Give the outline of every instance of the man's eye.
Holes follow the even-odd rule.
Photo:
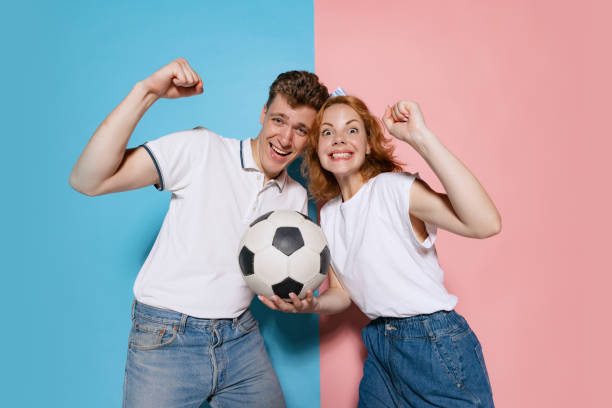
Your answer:
[[[278,118],[274,118],[272,119],[274,123],[279,124],[283,123],[282,122],[282,120]]]
[[[306,135],[308,132],[307,133],[306,129],[300,128],[297,130],[300,135]]]

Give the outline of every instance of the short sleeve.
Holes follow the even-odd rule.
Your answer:
[[[431,248],[434,244],[437,233],[437,226],[428,222],[424,222],[428,237],[422,242],[418,239],[409,216],[410,212],[410,193],[416,179],[420,179],[418,172],[414,174],[405,172],[399,173],[389,173],[386,182],[387,188],[396,199],[396,209],[399,216],[404,227],[409,233],[413,241],[420,246],[424,248]]]
[[[145,143],[141,146],[150,154],[157,170],[160,182],[156,187],[160,191],[165,190],[173,192],[185,188],[190,184],[193,171],[202,161],[210,147],[212,133],[206,129],[201,128],[173,133]]]

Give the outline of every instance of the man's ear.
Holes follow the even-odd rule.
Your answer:
[[[264,104],[260,118],[260,124],[263,125],[264,121],[265,114],[267,113],[267,106],[268,105]]]

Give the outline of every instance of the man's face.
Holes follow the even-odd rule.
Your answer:
[[[289,105],[285,97],[281,94],[276,94],[270,106],[264,106],[260,119],[262,128],[253,146],[253,157],[260,170],[264,173],[266,180],[274,178],[296,158],[302,153],[306,146],[309,132],[317,113],[315,109],[309,106],[298,106],[294,108]]]

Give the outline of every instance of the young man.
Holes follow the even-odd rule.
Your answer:
[[[140,118],[157,99],[186,97],[203,93],[201,78],[184,59],[177,59],[137,84],[96,130],[75,165],[70,176],[71,187],[84,194],[94,196],[155,185],[158,189],[172,191],[169,209],[155,243],[136,280],[134,287],[135,299],[132,311],[133,326],[130,333],[123,400],[126,407],[199,407],[206,399],[212,407],[285,407],[279,382],[272,368],[255,320],[248,309],[253,295],[242,279],[237,260],[237,251],[241,235],[252,220],[273,209],[307,210],[306,190],[287,175],[286,168],[305,148],[309,130],[317,111],[329,94],[316,75],[302,71],[292,71],[279,75],[270,88],[269,98],[260,115],[261,130],[256,139],[241,141],[224,138],[204,128],[178,132],[147,143],[135,149],[125,149],[129,139]]]

